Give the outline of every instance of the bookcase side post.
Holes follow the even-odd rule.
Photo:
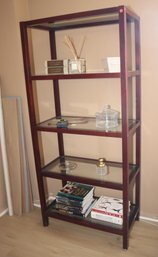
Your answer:
[[[135,60],[136,70],[140,71],[138,76],[136,76],[136,120],[138,120],[140,121],[140,125],[136,132],[136,164],[137,164],[139,168],[139,172],[137,177],[136,180],[136,205],[139,206],[139,209],[136,219],[139,220],[140,210],[140,187],[141,169],[140,165],[141,163],[141,60],[140,41],[140,22],[141,21],[137,20],[135,22]]]
[[[33,143],[33,147],[35,163],[37,180],[38,184],[38,188],[41,206],[41,210],[43,223],[44,226],[48,226],[49,220],[48,222],[48,218],[45,214],[46,208],[45,183],[41,175],[41,158],[39,150],[38,132],[35,128],[36,122],[36,116],[35,112],[34,99],[33,86],[31,78],[31,66],[29,52],[29,45],[28,32],[27,25],[23,22],[20,23],[20,28],[22,45],[22,49],[24,68],[26,87],[26,89],[28,105],[30,121],[32,139]]]
[[[128,206],[129,198],[129,147],[128,130],[129,126],[128,125],[128,63],[127,36],[127,21],[126,12],[125,8],[120,8],[119,13],[119,20],[120,48],[121,70],[121,101],[122,107],[121,105],[122,115],[122,152],[123,174],[123,247],[124,249],[128,249],[128,244],[129,238],[128,240],[129,232],[129,204]]]
[[[54,93],[55,109],[56,116],[61,116],[61,109],[60,98],[59,81],[56,79],[53,80]],[[54,30],[50,30],[49,34],[50,36],[50,44],[51,58],[53,59],[57,59],[56,46],[55,36],[55,32]],[[59,133],[61,134],[58,133],[59,152],[60,156],[64,156],[64,147],[63,138],[63,134]]]
[[[56,116],[61,116],[61,109],[60,98],[59,81],[56,79],[54,79],[53,82],[54,95],[55,107],[55,112]],[[53,59],[57,59],[56,43],[55,32],[53,29],[49,31],[50,40],[50,44],[51,58]],[[59,152],[60,157],[64,157],[64,143],[63,134],[61,133],[57,133],[58,140],[58,144]],[[66,181],[62,180],[62,185],[64,186],[66,183]]]

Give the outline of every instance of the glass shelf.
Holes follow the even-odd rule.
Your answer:
[[[69,116],[61,116],[59,117],[55,117],[39,124],[37,124],[37,130],[44,131],[48,131],[75,134],[85,134],[102,136],[121,137],[122,137],[122,120],[119,120],[119,124],[117,127],[109,129],[97,128],[96,125],[96,118],[94,117],[89,117]],[[139,125],[139,122],[135,120],[129,120],[129,131],[131,130],[134,132]],[[61,118],[68,121],[68,125],[67,128],[57,128],[57,123]]]
[[[49,30],[51,29],[56,30],[68,29],[82,27],[93,26],[118,23],[119,19],[119,15],[118,12],[120,8],[121,10],[121,5],[120,7],[108,8],[100,10],[90,11],[80,13],[64,15],[53,17],[46,18],[37,20],[31,21],[27,23],[30,28],[35,28]]]
[[[53,218],[64,220],[72,223],[79,224],[85,226],[90,227],[104,231],[108,231],[112,232],[116,234],[122,235],[123,233],[123,227],[122,225],[118,225],[110,222],[107,222],[91,218],[91,216],[90,214],[85,218],[75,215],[71,215],[59,213],[59,212],[55,207],[55,201],[53,201],[49,206],[47,210],[47,215],[50,217],[55,217]],[[133,217],[137,214],[138,210],[138,207],[134,204],[132,204],[131,207],[129,217],[129,226],[133,225],[132,224]]]
[[[131,22],[132,21],[136,19],[137,21],[139,18],[136,14],[126,7],[122,6],[115,6],[117,7],[108,8],[82,12],[78,13],[64,15],[39,19],[25,22],[30,28],[34,28],[46,30],[51,30],[51,29],[55,30],[59,30],[86,27],[91,26],[95,26],[120,23],[119,22],[119,13],[126,12],[127,14],[127,21]]]
[[[33,80],[48,80],[59,79],[63,80],[72,79],[91,79],[114,78],[119,78],[121,77],[121,73],[119,72],[103,72],[105,71],[100,72],[96,71],[96,72],[76,73],[78,74],[48,74],[50,75],[44,74],[32,75],[31,78]],[[134,70],[132,71],[128,71],[128,77],[132,77],[140,75],[140,71],[138,70]]]
[[[61,30],[61,29],[70,28],[78,26],[82,27],[83,25],[86,26],[94,25],[94,24],[98,25],[102,24],[106,24],[110,22],[114,23],[118,23],[119,18],[118,14],[112,13],[113,14],[96,15],[90,17],[86,16],[81,18],[76,18],[64,19],[63,17],[63,20],[48,22],[47,21],[43,23],[38,23],[34,25],[31,25],[31,27],[35,27],[42,28]]]
[[[106,187],[115,189],[120,190],[122,190],[123,186],[122,176],[123,178],[122,169],[122,165],[121,163],[111,162],[107,161],[106,164],[107,164],[108,174],[104,175],[99,174],[98,175],[96,163],[97,165],[97,160],[86,158],[77,157],[69,156],[62,156],[64,157],[59,157],[44,167],[42,169],[42,175],[47,177],[51,177],[64,180],[76,181],[84,183],[87,183],[85,182],[86,180],[88,184],[90,184],[102,187]],[[131,182],[133,178],[137,175],[139,169],[135,164],[129,166],[129,179]]]

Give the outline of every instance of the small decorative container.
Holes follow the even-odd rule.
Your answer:
[[[63,119],[60,119],[57,123],[57,127],[60,128],[67,128],[68,126],[68,121]]]
[[[72,170],[76,169],[77,165],[75,162],[65,161],[66,162],[61,162],[59,165],[59,167],[62,173],[63,172],[67,172],[67,173],[72,171]]]
[[[107,175],[108,173],[108,165],[107,167],[105,158],[99,158],[98,160],[96,169],[98,174],[101,175]]]
[[[83,58],[79,58],[81,59],[70,59],[69,62],[69,72],[70,74],[79,73],[85,73],[86,71],[86,60]]]
[[[103,111],[101,112],[97,112],[96,115],[96,127],[100,128],[107,129],[113,128],[118,126],[118,124],[119,112],[115,110],[112,110],[110,106],[111,105],[106,105],[103,109]]]

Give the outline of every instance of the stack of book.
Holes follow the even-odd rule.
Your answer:
[[[74,182],[69,182],[57,193],[56,198],[56,210],[60,213],[70,215],[76,215],[81,217],[85,217],[88,216],[95,201],[93,195],[94,197],[94,187],[90,185],[83,184]]]
[[[45,61],[45,70],[47,75],[52,74],[68,74],[68,59],[60,60],[56,60],[57,59],[53,60],[49,60]]]
[[[123,200],[121,199],[109,197],[103,196],[102,195],[94,205],[91,210],[91,218],[113,223],[120,225],[124,224],[123,223]],[[130,207],[130,201],[129,203],[129,209]]]

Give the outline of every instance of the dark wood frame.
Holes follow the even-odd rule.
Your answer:
[[[127,250],[128,246],[129,232],[135,220],[139,220],[140,204],[140,156],[141,122],[141,101],[140,87],[141,81],[140,52],[140,22],[139,18],[135,13],[124,6],[115,7],[102,9],[77,13],[46,18],[22,22],[20,23],[22,46],[27,94],[33,145],[36,169],[43,222],[43,226],[48,226],[48,218],[51,217],[61,219],[78,224],[118,234],[123,236],[123,248]],[[58,128],[48,128],[40,126],[36,122],[35,106],[33,92],[33,81],[40,80],[52,80],[53,82],[55,105],[55,110],[56,116],[60,116],[61,112],[60,101],[59,82],[60,79],[90,79],[106,78],[120,78],[122,111],[122,133],[98,131],[97,129],[94,131],[71,130]],[[121,72],[119,73],[68,74],[48,75],[32,75],[29,53],[29,46],[28,29],[40,29],[48,31],[50,38],[51,59],[56,59],[55,30],[64,30],[72,28],[78,28],[92,26],[99,26],[117,23],[119,27],[120,54],[121,62]],[[64,149],[63,134],[66,133],[101,136],[118,137],[122,138],[122,155],[123,183],[116,185],[116,183],[109,182],[102,184],[100,182],[82,178],[78,177],[58,175],[49,171],[44,171],[41,163],[38,136],[39,131],[57,132],[59,148],[59,156],[64,156]],[[51,204],[47,207],[44,181],[44,177],[48,177],[62,180],[63,184],[68,180],[94,184],[95,185],[124,191],[123,192],[123,226],[119,227],[112,224],[108,224],[100,222],[93,222],[88,219],[79,219],[55,213],[51,211]],[[136,86],[136,123],[131,127],[129,126],[128,109],[129,102],[128,97],[128,79],[134,77]],[[134,24],[135,37],[134,41],[135,49],[135,71],[129,71],[127,65],[128,59],[127,50],[128,52],[127,35],[127,23],[130,22]],[[129,137],[134,135],[136,134],[136,158],[137,171],[131,178],[129,175]],[[82,22],[66,24],[61,26],[50,26],[50,24],[56,24],[56,22],[75,19],[83,19],[87,17],[99,16],[113,14],[115,15],[113,19],[102,20],[98,22],[92,21],[84,23]],[[135,181],[135,204],[130,216],[128,211],[129,193],[131,185]]]

